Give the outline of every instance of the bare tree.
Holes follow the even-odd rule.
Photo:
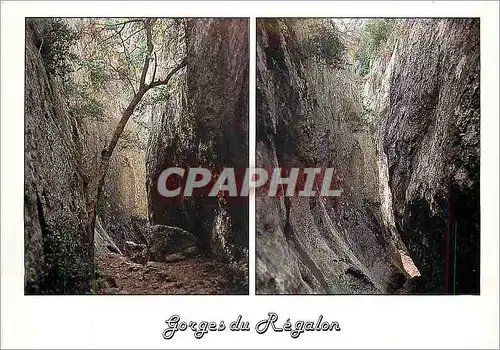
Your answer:
[[[96,46],[104,46],[110,40],[115,40],[122,45],[124,64],[115,66],[109,56],[105,65],[114,72],[131,88],[131,97],[126,108],[122,110],[121,115],[109,141],[101,152],[97,168],[92,180],[93,186],[88,187],[93,191],[88,196],[89,213],[87,225],[87,234],[86,241],[89,253],[93,258],[94,231],[96,220],[96,207],[102,194],[106,176],[110,166],[110,160],[129,120],[147,92],[158,87],[168,85],[172,77],[187,64],[186,56],[162,77],[158,77],[158,55],[153,40],[154,29],[157,24],[157,18],[147,18],[145,19],[128,19],[117,23],[94,25],[89,29],[94,39],[99,38]],[[133,37],[145,33],[146,50],[139,76],[134,76],[133,70],[129,69],[132,54],[138,45],[131,48],[126,43],[131,41]],[[168,40],[160,35],[160,40]],[[165,54],[161,47],[160,55]],[[112,35],[105,35],[110,31]]]

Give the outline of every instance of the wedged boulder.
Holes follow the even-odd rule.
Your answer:
[[[147,234],[147,238],[149,250],[149,256],[152,261],[163,262],[165,261],[167,256],[176,253],[182,253],[188,256],[192,254],[192,252],[197,250],[197,248],[200,244],[199,240],[191,233],[180,228],[163,225],[156,225],[151,226]]]
[[[126,241],[124,245],[124,251],[127,256],[129,256],[132,261],[141,264],[146,264],[148,261],[148,249],[146,245],[144,244],[138,244],[134,242],[130,241]]]

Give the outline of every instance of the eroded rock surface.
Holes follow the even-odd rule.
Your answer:
[[[292,197],[288,199],[258,195],[256,205],[257,239],[256,255],[257,293],[338,293],[342,294],[361,293],[393,293],[402,288],[409,276],[404,269],[398,249],[403,246],[398,237],[392,237],[382,218],[378,188],[378,172],[374,141],[368,127],[360,120],[363,109],[355,75],[348,70],[322,65],[301,59],[297,46],[299,39],[296,28],[289,21],[259,20],[257,38],[257,166],[266,168],[281,167],[318,167],[335,169],[334,186],[342,190],[341,197],[321,198]]]
[[[203,167],[213,170],[229,167],[245,170],[248,166],[248,19],[190,19],[186,27],[186,47],[187,69],[176,77],[173,87],[174,92],[167,102],[165,108],[158,109],[153,116],[152,128],[148,145],[147,164],[149,220],[152,225],[165,225],[177,227],[190,232],[200,241],[205,251],[209,251],[226,260],[248,265],[248,198],[225,198],[208,197],[206,193],[185,198],[162,198],[157,191],[157,181],[161,172],[169,167]]]
[[[422,276],[424,292],[435,293],[479,293],[479,240],[480,221],[479,198],[480,121],[479,86],[480,61],[479,40],[479,21],[472,19],[408,20],[403,26],[392,57],[379,62],[373,69],[365,89],[365,96],[379,115],[380,123],[379,148],[381,159],[386,158],[387,182],[391,197],[395,224]],[[457,238],[457,251],[455,284],[453,287],[453,273],[455,236]]]
[[[258,22],[257,71],[257,165],[262,166],[332,167],[337,170],[336,185],[344,191],[339,198],[308,199],[300,198],[278,199],[261,196],[257,197],[257,289],[263,293],[479,293],[479,21],[471,19],[396,20],[391,39],[394,47],[375,54],[367,77],[360,78],[341,67],[321,66],[302,58],[298,44],[307,31],[299,29],[300,22],[265,20]],[[362,90],[363,104],[358,92]]]
[[[102,226],[100,219],[101,218],[97,218],[94,236],[95,255],[100,257],[104,256],[110,252],[113,252],[118,254],[122,254],[122,251],[120,249]]]
[[[64,102],[61,98],[59,81],[48,73],[46,64],[43,59],[43,48],[41,37],[43,30],[43,22],[34,22],[30,20],[26,21],[25,115],[25,161],[24,215],[25,293],[30,294],[47,293],[66,294],[89,293],[93,271],[92,262],[87,254],[87,247],[94,244],[86,238],[85,227],[87,212],[81,174],[79,173],[77,147],[74,137],[78,134],[78,127],[68,115]]]

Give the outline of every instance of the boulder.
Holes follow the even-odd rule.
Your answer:
[[[124,251],[126,255],[130,257],[131,260],[137,263],[142,264],[146,264],[148,261],[148,250],[146,245],[144,244],[138,244],[134,242],[130,241],[126,241],[124,245]]]
[[[187,253],[198,247],[200,243],[193,234],[179,228],[162,225],[155,225],[150,227],[147,237],[150,259],[159,262],[164,262],[167,256],[176,253]]]

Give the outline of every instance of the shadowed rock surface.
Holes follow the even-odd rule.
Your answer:
[[[241,264],[248,270],[248,198],[207,197],[206,193],[180,198],[162,198],[157,191],[157,181],[161,172],[169,167],[204,167],[212,170],[232,167],[245,170],[248,165],[248,21],[241,19],[191,19],[186,24],[186,45],[187,69],[176,81],[176,92],[168,101],[164,109],[157,110],[153,116],[153,126],[148,145],[147,162],[149,218],[151,224],[174,226],[191,232],[200,242],[205,251],[209,251],[231,263]]]
[[[334,187],[343,190],[341,197],[322,198],[292,197],[288,199],[257,195],[257,289],[259,293],[346,293],[386,293],[402,287],[407,278],[398,250],[404,247],[397,237],[390,238],[390,234],[383,224],[378,193],[378,172],[372,136],[361,120],[362,104],[353,73],[341,68],[331,68],[301,59],[297,46],[299,38],[293,25],[285,21],[259,20],[257,38],[257,167],[314,167],[335,168]],[[405,278],[395,287],[393,280],[401,274]]]
[[[342,65],[326,65],[303,58],[300,45],[308,31],[301,28],[308,20],[268,20],[257,22],[257,167],[322,167],[336,169],[333,186],[342,189],[341,197],[325,198],[274,198],[261,195],[257,197],[257,293],[338,293],[342,294],[403,293],[479,293],[479,21],[468,19],[438,20],[399,20],[393,38],[394,48],[375,56],[368,75],[362,79]],[[456,272],[452,272],[454,242],[457,235]],[[366,118],[367,113],[374,117],[370,123]],[[452,287],[452,273],[457,282]]]
[[[479,272],[480,212],[479,203],[480,147],[480,104],[479,77],[480,73],[479,20],[469,19],[445,19],[441,20],[412,20],[405,23],[391,60],[382,60],[374,70],[374,75],[383,71],[386,77],[385,96],[376,110],[381,120],[379,142],[382,156],[387,157],[388,183],[392,194],[395,224],[422,276],[424,291],[431,293],[446,293],[452,291],[452,266],[454,243],[457,236],[456,293],[479,293]],[[368,98],[373,98],[373,94],[380,93],[375,80],[367,83]]]
[[[44,30],[43,23],[35,23],[27,21],[26,25],[25,112],[24,215],[25,293],[30,294],[47,293],[66,294],[85,293],[89,291],[93,272],[92,262],[86,253],[86,242],[85,226],[87,214],[81,175],[78,171],[78,162],[77,143],[74,138],[78,133],[77,126],[68,114],[61,96],[59,81],[48,74],[46,65],[42,59],[43,51],[41,36]]]

